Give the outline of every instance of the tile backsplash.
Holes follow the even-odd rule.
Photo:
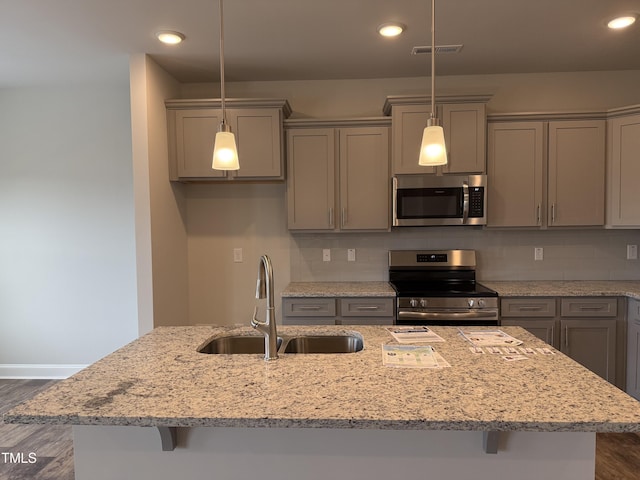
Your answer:
[[[569,230],[519,231],[485,229],[478,227],[430,227],[395,229],[390,233],[291,234],[290,244],[291,281],[372,281],[387,280],[387,252],[394,249],[474,249],[477,253],[477,279],[482,280],[640,280],[640,260],[626,260],[626,248],[628,244],[640,245],[640,230]],[[534,261],[535,247],[543,247],[543,261]],[[356,262],[347,261],[347,249],[356,249]],[[331,249],[331,262],[323,262],[322,249]]]

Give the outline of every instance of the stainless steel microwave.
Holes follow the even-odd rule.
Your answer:
[[[427,226],[450,225],[486,225],[486,175],[398,175],[393,177],[393,196],[392,200],[393,212],[393,226]]]

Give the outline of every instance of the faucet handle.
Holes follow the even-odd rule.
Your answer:
[[[254,312],[251,320],[251,324],[255,329],[258,325],[262,325],[264,323],[260,321],[259,321],[257,317],[258,310],[258,306],[255,306],[254,308]]]

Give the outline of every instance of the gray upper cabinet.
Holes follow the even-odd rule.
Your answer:
[[[287,185],[288,229],[312,230],[329,230],[335,228],[335,133],[333,129],[302,129],[287,131],[287,166],[288,170]]]
[[[469,97],[437,97],[437,115],[444,129],[448,158],[448,165],[442,167],[442,173],[486,173],[486,103],[488,97]],[[422,134],[431,110],[428,97],[388,97],[383,110],[385,114],[392,114],[392,174],[422,174],[437,173],[436,168],[419,166],[418,160]]]
[[[547,217],[549,226],[604,226],[605,190],[605,120],[582,120],[580,121],[557,121],[549,122],[549,167],[548,180],[549,190],[548,194]]]
[[[544,189],[544,125],[540,122],[507,122],[503,123],[488,124],[488,201],[488,225],[499,227],[534,227],[541,226]]]
[[[522,121],[490,122],[488,129],[488,226],[499,227],[551,227],[604,226],[605,189],[605,120],[558,120],[549,122],[541,121]]]
[[[364,230],[388,230],[390,226],[390,206],[389,141],[389,127],[383,126],[306,128],[311,123],[302,121],[303,128],[287,128],[287,163],[288,173],[287,184],[288,228],[292,230],[314,230],[337,231]]]
[[[607,222],[607,226],[616,227],[636,228],[640,227],[640,188],[638,188],[638,180],[640,176],[640,117],[640,107],[635,107],[632,111],[639,112],[633,115],[627,115],[627,110],[624,109],[614,114],[624,114],[624,116],[610,118],[608,125],[608,149]]]
[[[283,130],[282,125],[283,119],[290,114],[290,109],[286,100],[228,100],[226,109],[227,121],[236,137],[240,166],[238,171],[216,171],[211,168],[211,162],[215,136],[221,121],[221,112],[218,100],[166,100],[167,112],[170,180],[185,181],[258,180],[284,180]]]

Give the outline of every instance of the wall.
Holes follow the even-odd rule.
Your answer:
[[[254,304],[252,298],[255,269],[252,261],[249,266],[232,264],[233,248],[245,245],[260,245],[245,255],[245,262],[261,253],[265,237],[278,250],[288,243],[290,254],[289,259],[279,257],[274,266],[281,289],[288,279],[295,281],[330,280],[386,280],[387,250],[407,248],[470,248],[478,250],[480,279],[640,279],[640,262],[625,261],[626,243],[640,244],[639,231],[566,230],[562,231],[496,231],[468,228],[407,229],[377,234],[290,234],[286,228],[284,186],[187,186],[187,206],[189,249],[189,297],[190,323],[246,323]],[[640,71],[602,72],[461,76],[438,78],[438,94],[493,94],[487,108],[489,113],[601,110],[640,103]],[[427,78],[401,78],[397,79],[227,83],[228,97],[257,98],[287,98],[292,106],[293,117],[341,118],[350,117],[381,116],[383,103],[388,95],[423,95],[429,93]],[[210,98],[219,96],[216,84],[186,84],[181,86],[180,98]],[[545,247],[545,261],[533,262],[533,247]],[[321,262],[321,248],[332,248],[332,263]],[[357,262],[346,262],[346,248],[357,248]]]
[[[144,333],[157,326],[188,324],[187,236],[186,231],[186,202],[184,185],[169,182],[166,114],[164,99],[176,97],[179,83],[145,54],[131,56],[130,64],[131,106],[133,137],[133,157],[135,193],[138,290],[140,311],[139,332]]]
[[[62,87],[37,87],[0,90],[0,307],[0,376],[49,377],[64,376],[116,349],[137,336],[134,228],[129,97],[126,75],[120,85],[77,85]]]

